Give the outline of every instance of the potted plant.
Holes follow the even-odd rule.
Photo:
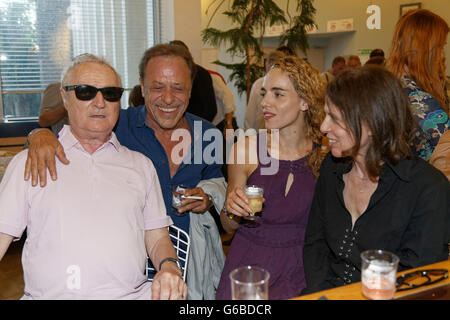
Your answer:
[[[284,11],[273,0],[233,0],[230,9],[222,13],[231,20],[233,27],[227,31],[209,27],[210,22],[226,0],[221,0],[214,12],[207,26],[202,32],[202,39],[204,43],[215,47],[227,46],[226,52],[233,57],[241,57],[242,61],[238,63],[226,63],[219,61],[213,61],[217,64],[231,70],[229,80],[234,81],[240,95],[245,92],[248,98],[252,83],[264,74],[262,42],[267,27],[278,25],[288,25],[280,37],[280,45],[286,45],[294,50],[299,49],[305,53],[309,47],[306,29],[315,26],[313,18],[316,11],[312,4],[312,0],[297,0],[295,15],[291,16],[288,10]],[[214,0],[209,7],[218,1]],[[288,0],[287,9],[291,5]]]

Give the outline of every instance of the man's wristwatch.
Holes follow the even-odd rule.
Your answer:
[[[182,266],[179,260],[171,257],[169,257],[164,259],[160,262],[159,269],[160,271],[162,266],[165,262],[170,261],[171,261],[175,263],[178,269],[182,272],[183,272]]]

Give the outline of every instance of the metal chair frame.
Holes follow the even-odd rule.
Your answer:
[[[172,241],[178,258],[182,266],[182,277],[184,281],[186,281],[186,277],[190,245],[190,238],[188,234],[183,230],[173,225],[168,227],[170,237]],[[157,271],[156,270],[151,261],[150,258],[148,258],[145,275],[148,277],[148,281],[153,282],[153,277],[149,278],[150,275],[155,275]]]

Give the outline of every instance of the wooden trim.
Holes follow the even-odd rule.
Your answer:
[[[7,147],[12,147],[23,146],[26,141],[27,137],[13,137],[9,138],[0,138],[0,148]]]
[[[18,153],[23,150],[23,146],[9,147],[1,147],[0,145],[0,158],[2,155],[1,156],[2,151],[7,151],[13,153],[12,155],[14,155]],[[8,156],[10,156],[9,154]]]
[[[292,299],[293,300],[317,300],[325,296],[329,300],[368,300],[361,294],[361,282],[355,283],[318,292],[307,295],[300,296]],[[448,278],[435,284],[414,289],[406,291],[396,292],[393,299],[404,297],[406,299],[408,295],[410,295],[433,288],[442,286],[450,284],[450,278]],[[450,258],[447,260],[413,269],[403,271],[397,274],[397,276],[410,272],[418,270],[431,269],[450,269]]]
[[[9,151],[15,153],[15,154],[23,150],[24,145],[26,141],[27,137],[13,137],[9,138],[0,138],[0,151]]]

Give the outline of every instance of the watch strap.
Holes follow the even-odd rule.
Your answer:
[[[159,269],[160,271],[162,266],[165,262],[170,261],[174,262],[179,270],[182,271],[182,267],[180,261],[177,259],[170,257],[168,257],[164,259],[160,262]]]

